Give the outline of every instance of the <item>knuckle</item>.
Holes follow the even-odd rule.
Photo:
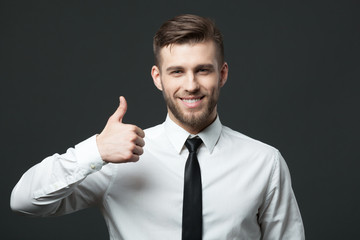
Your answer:
[[[129,129],[134,132],[134,130],[135,132],[137,127],[134,125],[129,125]]]
[[[130,160],[133,156],[133,153],[131,151],[127,151],[129,152],[124,153],[124,157],[126,160]]]
[[[132,154],[133,152],[136,148],[137,147],[133,144],[129,146],[129,150]]]
[[[131,137],[129,137],[131,142],[135,142],[137,139],[137,135],[134,133],[129,136]]]

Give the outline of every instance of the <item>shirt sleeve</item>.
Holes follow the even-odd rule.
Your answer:
[[[304,240],[305,236],[302,219],[300,213],[291,184],[291,180],[289,171],[284,159],[278,151],[276,151],[272,173],[266,197],[265,202],[261,208],[260,211],[259,223],[261,227],[262,237],[263,240],[285,239],[290,240]]]
[[[109,176],[105,173],[99,175],[99,171],[105,164],[98,151],[96,143],[96,135],[76,145],[74,148],[70,148],[63,154],[56,154],[46,158],[41,162],[29,169],[21,178],[14,188],[11,195],[10,205],[13,210],[21,213],[39,216],[59,215],[79,210],[92,204],[99,199],[100,194],[104,192],[106,187]],[[97,181],[94,181],[93,176],[98,175]]]

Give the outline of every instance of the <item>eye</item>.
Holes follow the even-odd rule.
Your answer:
[[[183,70],[179,69],[175,70],[174,70],[170,72],[170,76],[171,75],[175,77],[179,77],[183,74]]]
[[[202,68],[198,70],[199,75],[200,74],[205,74],[203,75],[208,74],[211,72],[210,69],[206,68]]]

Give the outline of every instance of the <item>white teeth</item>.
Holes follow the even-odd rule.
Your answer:
[[[190,103],[194,103],[200,100],[201,99],[181,99],[185,102]]]

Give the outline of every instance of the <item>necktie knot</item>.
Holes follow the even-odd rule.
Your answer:
[[[198,148],[202,143],[202,140],[200,138],[196,137],[197,138],[188,139],[186,140],[185,145],[189,151],[191,153],[196,152]]]

